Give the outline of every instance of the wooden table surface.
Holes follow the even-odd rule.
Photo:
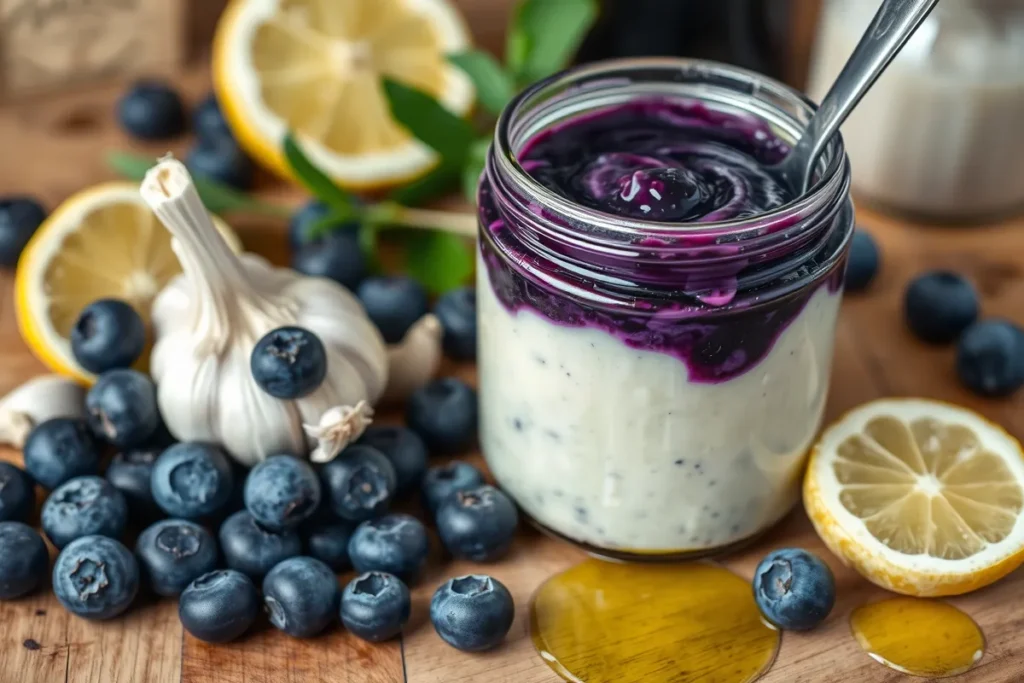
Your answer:
[[[583,559],[580,551],[532,532],[523,532],[507,560],[486,569],[509,586],[517,603],[517,618],[505,645],[490,654],[466,655],[443,644],[426,620],[429,597],[443,578],[481,568],[462,563],[444,564],[434,557],[427,575],[414,590],[413,618],[403,638],[383,645],[365,644],[336,627],[323,636],[302,642],[278,633],[264,622],[239,643],[210,647],[182,632],[173,600],[140,599],[126,617],[99,624],[68,615],[47,590],[26,599],[0,604],[0,683],[177,683],[181,681],[200,683],[458,683],[539,683],[559,680],[533,650],[525,624],[531,592],[547,577]],[[862,402],[881,396],[916,395],[943,399],[969,406],[1006,426],[1018,438],[1024,437],[1024,393],[1007,400],[980,400],[957,386],[951,348],[929,348],[912,339],[901,322],[900,299],[907,280],[925,268],[952,267],[974,279],[984,297],[984,313],[1024,321],[1024,219],[991,227],[947,228],[908,225],[860,208],[858,219],[883,245],[884,267],[869,294],[848,297],[841,310],[827,419],[831,419]],[[0,192],[25,191],[38,195],[52,206],[76,190],[113,176],[102,163],[105,152],[133,147],[113,124],[112,108],[119,89],[108,89],[0,110]],[[821,553],[836,572],[839,598],[832,615],[823,626],[810,634],[785,634],[777,661],[762,681],[769,683],[914,680],[875,664],[858,647],[849,633],[848,616],[852,608],[885,594],[842,566],[823,548],[802,512],[796,511],[756,547],[723,562],[748,579],[759,558],[774,546],[799,545]],[[982,627],[989,644],[978,667],[952,680],[998,683],[1024,680],[1024,574],[1018,572],[994,586],[950,601],[970,614]],[[43,369],[24,346],[16,331],[9,273],[0,275],[0,394]],[[248,247],[281,262],[285,256],[284,225],[249,221],[235,224]],[[194,102],[208,89],[204,72],[184,74],[181,85]],[[295,192],[266,180],[267,193],[294,196]],[[0,457],[19,462],[21,454],[2,450]],[[139,149],[154,156],[167,150],[152,146]],[[471,367],[457,370],[471,376]]]

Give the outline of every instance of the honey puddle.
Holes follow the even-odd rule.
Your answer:
[[[760,677],[775,660],[781,634],[763,622],[754,601],[750,582],[714,564],[640,565],[588,560],[548,580],[536,591],[531,610],[531,637],[542,658],[565,680],[592,683],[690,683],[746,683]]]
[[[854,610],[850,618],[851,629],[860,646],[875,660],[898,671],[916,676],[935,677],[952,676],[968,670],[982,657],[985,645],[984,637],[979,627],[968,615],[951,605],[940,601],[905,597],[897,597],[862,606]]]

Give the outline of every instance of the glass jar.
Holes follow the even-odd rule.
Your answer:
[[[779,141],[781,156],[807,123],[814,106],[790,88],[752,72],[707,61],[659,58],[614,61],[581,67],[534,86],[515,99],[501,116],[479,191],[478,317],[482,452],[495,477],[536,524],[595,553],[622,559],[691,557],[721,551],[748,540],[780,519],[796,503],[806,454],[819,427],[825,401],[846,253],[853,223],[848,164],[838,135],[821,158],[817,181],[808,192],[780,208],[753,217],[724,222],[666,223],[627,219],[577,204],[539,184],[517,159],[525,144],[543,131],[557,135],[559,124],[592,112],[651,97],[700,111],[716,125],[733,126]]]
[[[841,128],[853,168],[853,186],[858,195],[898,211],[932,219],[960,221],[989,218],[1024,208],[1024,47],[1024,3],[1017,0],[945,0],[939,3]],[[828,0],[824,6],[814,51],[808,91],[812,98],[820,99],[837,76],[878,7],[878,0]]]

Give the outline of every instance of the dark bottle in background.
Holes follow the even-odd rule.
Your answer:
[[[611,0],[603,0],[600,19],[586,39],[578,54],[578,61],[583,62],[610,58],[648,56],[675,56],[711,59],[747,68],[791,83],[797,79],[802,86],[804,64],[794,68],[791,35],[796,13],[816,10],[812,3],[801,0]]]

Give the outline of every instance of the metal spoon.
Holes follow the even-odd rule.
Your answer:
[[[866,31],[809,123],[800,139],[786,158],[773,168],[800,194],[804,193],[809,186],[816,162],[829,141],[862,98],[935,6],[939,0],[884,0]]]

